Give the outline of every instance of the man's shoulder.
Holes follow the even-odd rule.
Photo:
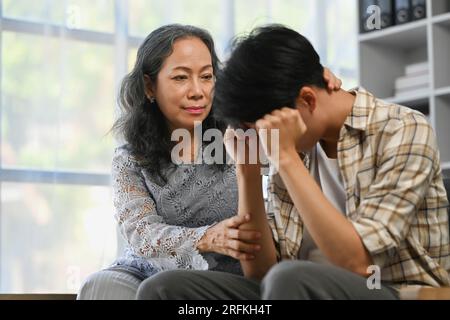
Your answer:
[[[356,96],[353,108],[345,123],[347,128],[349,127],[358,130],[366,131],[369,136],[380,134],[388,134],[394,130],[397,131],[403,128],[414,126],[422,126],[426,128],[431,129],[428,118],[419,111],[406,106],[397,104],[378,98],[362,87],[358,87],[348,91]]]
[[[427,116],[420,112],[409,107],[389,102],[376,98],[374,101],[374,107],[372,111],[372,114],[369,118],[369,128],[379,131],[380,130],[385,134],[397,132],[409,127],[420,127],[426,130],[431,130],[431,126]]]

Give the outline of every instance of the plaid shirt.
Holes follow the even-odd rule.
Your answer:
[[[361,87],[352,91],[357,96],[351,113],[347,118],[341,131],[338,143],[338,161],[346,193],[346,216],[353,224],[375,264],[381,268],[381,279],[398,288],[406,285],[449,286],[450,254],[448,212],[449,208],[442,178],[438,148],[433,131],[426,119],[421,113],[402,106],[387,103],[377,99]],[[288,193],[279,175],[269,177],[267,212],[280,259],[297,259],[302,240],[303,222]],[[309,168],[309,154],[304,154],[303,163]]]

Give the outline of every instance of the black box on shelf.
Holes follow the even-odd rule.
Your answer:
[[[378,6],[380,7],[381,13],[381,28],[384,29],[394,25],[395,23],[395,13],[394,15],[395,9],[395,1],[393,0],[378,0]]]
[[[370,24],[373,14],[370,9],[371,6],[378,5],[377,0],[359,0],[359,6],[360,28],[360,33],[365,33],[370,32],[375,30],[377,30],[367,23],[369,22]]]
[[[395,3],[395,23],[398,24],[402,24],[410,22],[412,18],[411,17],[411,0],[396,0]]]
[[[418,20],[426,18],[427,13],[427,9],[426,0],[412,0],[411,5],[411,12],[412,20]]]

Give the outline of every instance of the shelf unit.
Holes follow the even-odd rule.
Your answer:
[[[450,0],[427,0],[427,18],[359,35],[358,39],[359,55],[359,83],[379,98],[416,109],[428,116],[430,122],[434,128],[437,136],[444,175],[450,177]],[[411,94],[395,95],[395,80],[405,74],[405,66],[412,63],[428,62],[430,73],[430,88],[417,91]]]

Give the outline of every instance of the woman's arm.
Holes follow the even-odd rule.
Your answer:
[[[212,226],[204,226],[197,228],[189,228],[178,226],[168,225],[157,212],[155,202],[145,185],[145,181],[133,157],[125,150],[118,149],[113,160],[113,175],[114,203],[116,210],[116,217],[122,234],[136,253],[148,258],[166,258],[173,262],[180,268],[186,268],[203,269],[207,268],[206,262],[199,253],[212,252],[226,255],[238,259],[252,259],[257,250],[256,246],[247,242],[257,240],[260,236],[259,232],[238,230],[240,226],[248,221],[250,217],[238,216],[224,220]]]
[[[144,178],[141,174],[135,159],[123,148],[119,148],[116,152],[112,165],[113,196],[116,212],[115,216],[122,234],[135,253],[147,258],[166,258],[167,262],[179,268],[208,269],[207,263],[199,253],[196,247],[198,242],[206,232],[209,226],[190,228],[167,225],[164,220],[157,212],[155,203],[145,184]]]

